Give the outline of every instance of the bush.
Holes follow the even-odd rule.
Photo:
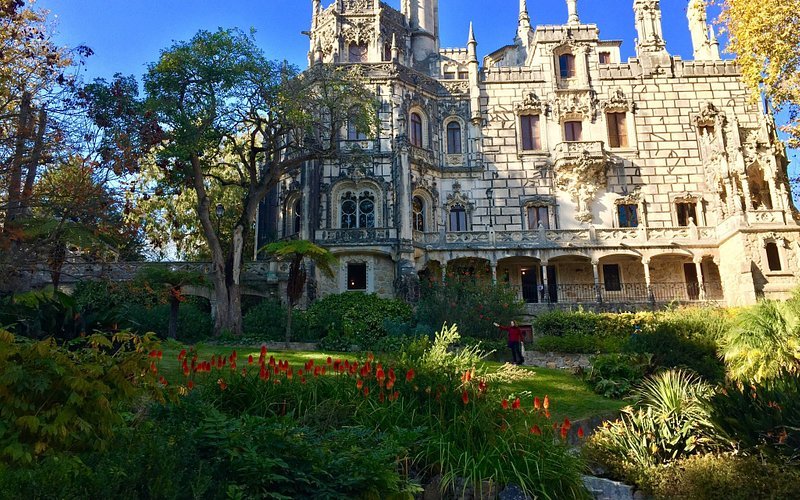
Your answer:
[[[781,460],[800,460],[800,374],[787,374],[768,384],[761,384],[745,387],[738,384],[729,384],[710,399],[710,418],[719,435],[741,452],[762,455]]]
[[[709,500],[714,499],[737,500],[748,500],[761,498],[782,499],[800,498],[800,470],[789,466],[765,463],[753,457],[706,454],[686,458],[651,470],[648,482],[642,486],[657,498]]]
[[[166,304],[161,304],[150,307],[137,304],[132,304],[124,308],[124,319],[123,326],[139,333],[152,332],[165,339],[168,335],[170,307]],[[188,302],[179,307],[177,339],[189,343],[194,343],[209,338],[213,333],[213,322],[209,313],[201,309],[195,304]]]
[[[439,328],[446,324],[457,323],[463,336],[484,339],[495,339],[499,337],[499,333],[492,323],[508,324],[512,320],[520,319],[525,310],[525,305],[518,299],[518,291],[514,288],[502,283],[493,284],[490,278],[483,276],[464,276],[448,272],[445,284],[437,282],[423,282],[421,296],[417,309],[417,322]]]
[[[548,336],[536,337],[533,342],[533,349],[538,351],[547,352],[570,353],[594,354],[601,353],[618,353],[622,351],[625,344],[625,339],[617,337],[601,337],[593,335],[579,334],[569,334],[562,336]]]
[[[402,300],[385,299],[373,294],[351,293],[342,294],[330,295],[314,303],[307,309],[308,329],[318,332],[322,340],[320,345],[324,349],[347,350],[352,346],[357,346],[361,350],[371,350],[378,341],[388,335],[384,321],[406,322],[412,319],[412,308]]]
[[[654,365],[658,367],[673,368],[685,367],[701,375],[709,381],[721,381],[724,377],[724,366],[717,357],[716,346],[714,341],[699,335],[693,336],[691,332],[681,331],[680,326],[671,322],[666,322],[658,325],[654,332],[632,336],[625,347],[625,352],[636,354],[651,354]]]
[[[268,341],[281,341],[285,340],[285,332],[287,312],[285,307],[277,300],[265,300],[257,305],[251,307],[247,313],[243,316],[243,336],[249,339]],[[297,336],[303,330],[297,329],[293,329],[293,336]],[[294,315],[293,320],[298,319]]]
[[[652,468],[698,452],[715,448],[715,436],[704,400],[712,389],[695,375],[679,370],[663,372],[648,379],[634,392],[639,408],[624,408],[620,419],[599,429],[588,441],[585,450],[589,457],[603,466],[616,478],[643,484]]]
[[[584,379],[596,393],[609,398],[618,399],[628,395],[639,382],[652,371],[652,360],[650,355],[638,355],[609,354],[596,356],[593,360],[591,369],[584,375]]]
[[[535,335],[558,337],[572,336],[611,337],[624,339],[637,332],[637,328],[642,331],[649,331],[657,320],[657,314],[648,312],[611,314],[607,313],[599,314],[582,311],[575,312],[555,311],[551,311],[537,315],[532,322]]]

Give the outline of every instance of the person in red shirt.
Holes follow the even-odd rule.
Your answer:
[[[522,365],[524,361],[521,350],[521,345],[524,335],[522,329],[518,326],[516,322],[512,320],[509,326],[502,326],[495,322],[493,325],[503,331],[507,332],[508,336],[508,345],[511,351],[512,357],[512,363],[518,365]]]

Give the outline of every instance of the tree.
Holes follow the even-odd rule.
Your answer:
[[[332,265],[336,260],[335,256],[328,250],[305,240],[291,240],[272,243],[261,249],[279,260],[289,260],[289,273],[286,292],[288,309],[286,328],[286,345],[291,341],[292,325],[292,313],[295,306],[303,296],[307,276],[304,264],[306,260],[311,262],[318,268],[330,276],[334,275]]]
[[[784,109],[788,110],[790,122],[784,129],[791,137],[792,148],[800,145],[800,54],[800,0],[771,0],[763,2],[755,2],[751,0],[716,0],[722,7],[720,21],[725,25],[729,40],[729,51],[735,53],[743,74],[743,79],[752,91],[755,100],[762,94],[778,110]]]
[[[136,279],[157,293],[160,289],[165,294],[170,307],[168,338],[173,339],[177,338],[179,312],[180,303],[184,301],[183,288],[189,286],[201,286],[205,284],[204,276],[198,273],[189,271],[181,271],[170,269],[160,266],[148,266],[141,270]]]
[[[240,280],[244,248],[252,233],[259,204],[284,176],[296,174],[306,161],[338,157],[339,136],[349,118],[355,119],[361,128],[372,130],[376,121],[372,94],[349,70],[340,67],[316,66],[301,74],[289,66],[267,60],[251,36],[234,29],[214,32],[201,31],[188,42],[179,42],[163,52],[156,63],[151,64],[144,79],[146,99],[140,104],[130,98],[130,89],[116,97],[112,91],[107,106],[98,108],[97,116],[106,118],[108,137],[127,137],[127,132],[150,133],[141,141],[128,140],[133,145],[153,143],[154,164],[161,169],[157,188],[162,195],[170,195],[192,190],[199,224],[211,257],[217,309],[215,332],[241,333],[241,301]],[[209,186],[212,181],[224,188],[240,190],[241,205],[232,213],[234,221],[224,239],[218,230],[213,212],[220,199],[212,197]],[[135,130],[124,129],[128,114],[137,115]],[[114,102],[132,103],[121,110]],[[101,90],[115,86],[98,82]],[[359,113],[347,113],[355,108]]]

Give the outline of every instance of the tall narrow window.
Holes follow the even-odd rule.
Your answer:
[[[447,154],[462,154],[462,135],[460,123],[453,121],[447,124]]]
[[[696,203],[692,202],[680,202],[676,204],[677,216],[678,225],[682,227],[689,226],[690,219],[695,225],[697,222]]]
[[[619,226],[623,228],[634,228],[638,227],[638,206],[634,204],[620,204],[618,206]]]
[[[347,266],[347,291],[363,291],[367,289],[367,267],[365,263],[349,263]]]
[[[626,120],[626,113],[609,113],[606,115],[607,119],[609,143],[610,148],[623,148],[628,147],[628,142]]]
[[[450,208],[449,215],[449,228],[451,232],[467,231],[467,216],[465,207],[459,204],[455,204]]]
[[[606,65],[611,63],[611,56],[610,52],[600,52],[599,55],[599,63],[602,65]]]
[[[367,135],[364,131],[360,130],[357,121],[359,111],[357,107],[350,108],[348,115],[348,140],[355,141],[361,141],[369,139]]]
[[[782,267],[779,250],[777,244],[773,242],[768,242],[765,247],[767,258],[768,263],[768,267],[770,271],[781,271]]]
[[[545,229],[550,229],[549,210],[548,206],[530,206],[527,208],[528,230],[537,230],[540,225]]]
[[[575,142],[582,141],[582,122],[578,121],[568,121],[564,123],[564,135],[565,141],[570,142]]]
[[[575,60],[575,56],[571,54],[564,54],[559,56],[559,60],[560,78],[565,79],[574,78],[576,75]]]
[[[602,266],[603,269],[604,285],[606,292],[621,291],[622,289],[620,273],[620,266],[617,264],[608,264]]]
[[[540,135],[540,119],[539,115],[524,115],[520,117],[521,123],[522,149],[528,151],[542,149]]]
[[[412,203],[412,222],[414,231],[424,232],[426,228],[425,229],[425,224],[424,201],[418,196],[414,196]]]
[[[351,44],[349,47],[349,63],[358,63],[367,62],[367,56],[368,48],[366,44]]]
[[[384,43],[383,54],[383,61],[391,61],[392,59],[392,48],[391,44],[387,43],[385,45]]]
[[[294,204],[293,209],[293,223],[292,227],[293,231],[293,234],[298,234],[301,232],[302,220],[302,199],[298,199]]]
[[[418,147],[422,147],[423,143],[423,133],[422,118],[420,114],[415,112],[411,114],[410,119],[410,131],[409,135],[411,144]]]

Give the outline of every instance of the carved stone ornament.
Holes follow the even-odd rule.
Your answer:
[[[597,192],[607,187],[606,162],[591,155],[585,151],[577,161],[559,163],[555,164],[555,170],[557,186],[563,191],[570,194],[573,200],[577,205],[576,220],[583,223],[591,223],[593,218],[591,211],[591,205]]]
[[[712,102],[705,102],[701,107],[700,112],[695,115],[693,119],[696,126],[698,127],[711,126],[715,126],[719,120],[724,121],[724,113],[720,112]]]
[[[465,94],[469,92],[469,83],[465,81],[448,81],[446,82],[441,82],[443,87],[448,93],[453,94]]]
[[[548,195],[534,195],[526,198],[522,200],[522,205],[526,207],[547,206],[553,206],[556,202],[555,197]]]
[[[546,103],[542,102],[535,92],[529,92],[522,101],[517,102],[514,107],[516,112],[519,114],[523,113],[538,114],[545,114],[547,106]]]
[[[614,90],[609,98],[601,103],[601,107],[605,113],[614,112],[632,112],[634,109],[634,105],[632,99],[628,99],[625,95],[623,90],[619,88]]]
[[[372,10],[375,0],[343,0],[343,12],[362,12]]]
[[[593,97],[591,91],[587,90],[559,90],[557,94],[555,105],[553,110],[556,120],[560,120],[572,118],[593,120],[595,116],[595,110],[597,102]]]
[[[626,195],[620,195],[620,197],[616,199],[614,203],[617,205],[638,205],[642,199],[642,195],[641,190],[638,188]]]
[[[374,38],[374,24],[372,20],[364,18],[366,19],[348,19],[346,23],[343,27],[342,34],[345,42],[355,44],[369,43]]]
[[[688,203],[698,203],[700,199],[700,196],[689,192],[685,192],[675,197],[673,200],[674,203],[679,203],[683,202]]]
[[[784,235],[774,232],[766,233],[761,235],[762,245],[764,247],[769,243],[775,243],[780,247],[787,248],[787,241]]]
[[[464,207],[467,211],[471,211],[474,207],[474,204],[470,202],[469,198],[465,194],[460,191],[460,184],[454,183],[453,187],[454,191],[448,195],[445,203],[445,207],[449,210],[452,206],[456,205],[460,205]]]

